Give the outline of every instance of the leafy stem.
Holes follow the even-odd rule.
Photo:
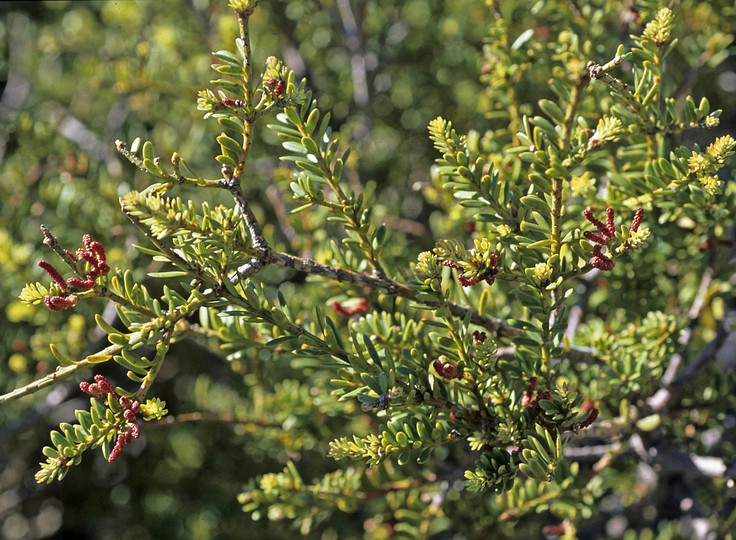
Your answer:
[[[173,327],[176,323],[176,318],[167,330],[165,330],[162,337],[156,345],[156,353],[151,367],[141,383],[138,390],[135,394],[135,399],[142,401],[145,399],[147,393],[159,372],[168,351],[172,338],[174,334]]]
[[[103,356],[111,356],[117,354],[124,348],[118,345],[110,345],[104,349],[81,360],[65,367],[59,367],[51,373],[22,387],[0,396],[0,405],[31,394],[57,383],[57,382],[68,378],[81,371],[89,368],[97,362],[90,362],[89,359],[94,359]]]

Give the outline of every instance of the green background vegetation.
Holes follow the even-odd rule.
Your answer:
[[[0,9],[0,188],[0,394],[24,384],[56,367],[48,347],[51,342],[75,358],[104,347],[106,337],[95,330],[92,314],[105,308],[103,303],[88,302],[72,312],[55,313],[21,304],[16,298],[24,283],[45,279],[36,261],[54,257],[41,243],[39,225],[44,222],[64,245],[75,246],[86,232],[107,246],[109,264],[138,269],[137,280],[155,268],[131,247],[137,235],[119,209],[118,198],[131,189],[143,189],[150,180],[116,156],[113,140],[151,139],[162,157],[178,150],[196,169],[215,174],[217,124],[203,121],[195,106],[197,92],[212,78],[210,51],[230,47],[238,29],[230,11],[222,1],[4,2]],[[247,481],[263,473],[281,471],[287,459],[302,458],[301,472],[307,480],[338,468],[326,455],[325,444],[343,429],[344,418],[325,414],[304,440],[289,440],[289,425],[313,422],[310,408],[286,399],[303,391],[278,382],[290,369],[288,361],[248,356],[237,362],[225,362],[223,352],[184,342],[175,347],[155,390],[174,413],[227,410],[231,394],[261,392],[265,401],[273,394],[284,400],[265,407],[268,426],[232,426],[212,421],[149,429],[111,467],[95,451],[61,483],[38,487],[32,479],[50,430],[86,404],[72,381],[0,408],[0,536],[11,538],[236,538],[242,535],[287,537],[287,523],[256,522],[242,512],[236,498]],[[549,66],[534,67],[538,50],[524,48],[519,60],[527,78],[496,80],[481,52],[493,15],[484,1],[277,1],[263,2],[250,25],[257,59],[277,54],[300,76],[306,76],[322,110],[332,111],[332,126],[353,141],[354,176],[378,194],[377,215],[406,234],[409,261],[443,235],[467,236],[460,219],[446,220],[444,196],[438,192],[430,171],[435,156],[425,126],[438,115],[451,119],[458,131],[493,129],[507,114],[503,98],[511,84],[528,104],[552,95],[547,83]],[[679,21],[688,35],[672,60],[673,77],[684,82],[683,93],[708,97],[713,107],[724,109],[716,135],[734,131],[736,70],[733,48],[721,50],[719,43],[735,30],[733,2],[687,2],[687,18]],[[258,214],[289,200],[287,175],[278,160],[274,134],[264,130],[253,150],[247,183],[259,187],[252,201]],[[514,10],[515,2],[501,2],[516,37],[529,28],[542,49],[566,21],[577,27],[591,23],[571,14],[568,2],[549,1]],[[604,60],[637,26],[634,13],[621,2],[608,2],[608,18],[590,24],[591,59]],[[372,523],[370,503],[360,512],[334,514],[317,534],[325,538],[359,538]],[[327,237],[305,217],[292,232],[269,230],[297,253],[317,249]],[[278,392],[258,388],[263,369]],[[120,385],[125,381],[112,366],[104,372]],[[452,527],[439,521],[436,529],[450,539]],[[387,534],[377,524],[372,537],[380,538]],[[685,132],[682,144],[693,143]]]

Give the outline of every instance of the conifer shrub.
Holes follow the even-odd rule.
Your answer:
[[[426,199],[425,239],[402,224],[401,205],[381,199],[392,187],[361,176],[363,154],[351,155],[351,143],[304,79],[276,55],[259,64],[251,36],[258,0],[230,0],[240,37],[213,54],[215,78],[196,98],[202,121],[219,127],[212,160],[196,165],[179,151],[161,156],[152,140],[116,140],[116,150],[147,178],[146,186],[120,196],[120,210],[136,235],[136,267],[112,262],[93,229],[76,245],[61,242],[45,225],[40,232],[50,255],[37,264],[49,278],[25,285],[21,301],[68,317],[85,304],[102,307],[94,318],[106,342],[90,354],[74,354],[53,343],[50,349],[58,367],[0,397],[0,406],[71,379],[88,403],[51,433],[36,482],[62,482],[90,454],[135,468],[139,442],[179,428],[182,459],[227,461],[236,480],[244,484],[236,502],[263,532],[374,538],[527,537],[689,537],[696,530],[727,538],[736,521],[733,424],[734,419],[732,234],[736,192],[730,178],[736,141],[720,124],[722,112],[697,93],[688,73],[725,61],[732,36],[706,27],[694,3],[667,7],[641,1],[634,10],[615,3],[536,3],[530,11],[511,2],[476,2],[491,16],[480,68],[485,123],[461,134],[450,119],[438,115],[427,124],[437,160],[426,181],[411,186]],[[173,400],[179,349],[210,350],[187,389],[194,411]],[[283,162],[271,177],[280,197],[268,198],[251,159],[257,145]],[[220,455],[197,428],[212,423],[227,431],[243,455]]]

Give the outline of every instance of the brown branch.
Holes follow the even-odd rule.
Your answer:
[[[220,180],[221,185],[230,192],[238,205],[241,214],[249,231],[254,247],[260,251],[263,258],[270,249],[263,235],[262,229],[247,200],[244,195],[239,181],[235,177]]]
[[[377,290],[418,302],[416,291],[402,284],[385,277],[376,277],[352,271],[318,263],[310,259],[306,259],[275,251],[269,251],[267,262],[298,271],[316,275],[321,275],[340,282],[364,286],[371,290]],[[481,326],[494,333],[499,337],[510,337],[520,335],[520,331],[509,326],[499,319],[494,318],[479,314],[475,311],[455,303],[449,302],[448,306],[452,314],[460,319],[471,313],[471,323]],[[437,302],[420,302],[428,307],[440,307]]]
[[[714,338],[705,346],[694,360],[666,387],[661,389],[653,396],[647,402],[654,412],[659,412],[671,408],[687,387],[695,380],[697,376],[707,365],[715,360],[719,351],[726,343],[730,333],[728,326],[731,326],[724,321]]]
[[[696,377],[699,372],[709,363],[715,360],[719,351],[725,344],[730,334],[730,325],[728,321],[736,315],[735,309],[730,309],[726,314],[713,340],[707,344],[685,370],[675,377],[682,361],[682,351],[677,351],[671,358],[662,379],[663,387],[647,400],[647,404],[654,412],[658,412],[669,409],[679,397],[685,389]],[[708,290],[713,279],[715,256],[711,254],[702,276],[698,292],[688,312],[689,323],[678,340],[681,350],[685,349],[689,343],[705,306]]]
[[[76,262],[70,254],[61,246],[56,237],[53,236],[50,231],[45,225],[41,224],[40,227],[44,237],[43,243],[51,248],[64,262],[67,266],[81,278],[85,278],[85,276],[78,271]]]
[[[339,282],[358,285],[409,299],[418,303],[417,292],[405,285],[388,278],[380,271],[376,277],[319,263],[311,259],[306,259],[273,250],[263,235],[262,229],[242,191],[240,183],[231,178],[221,180],[221,186],[228,189],[238,205],[258,255],[237,269],[235,274],[230,277],[230,282],[235,284],[254,275],[271,263],[279,266],[310,274],[321,275]],[[461,319],[471,312],[471,322],[492,332],[498,337],[511,337],[520,335],[520,331],[509,326],[499,319],[481,315],[474,310],[449,302],[448,307],[451,313]],[[421,302],[428,307],[439,307],[437,302]]]

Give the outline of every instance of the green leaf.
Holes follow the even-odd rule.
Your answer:
[[[236,141],[224,133],[216,138],[222,149],[222,153],[234,159],[238,159],[242,151],[241,145]]]
[[[527,195],[521,198],[520,201],[523,206],[526,206],[536,210],[544,214],[548,214],[551,212],[550,208],[546,202],[535,195]]]
[[[212,53],[215,57],[227,63],[232,66],[236,67],[240,67],[242,64],[242,60],[238,56],[231,52],[226,50],[220,50]]]
[[[144,160],[148,160],[152,161],[154,158],[154,152],[152,143],[150,141],[146,141],[143,146],[142,151],[142,156]]]
[[[291,152],[295,152],[301,154],[308,154],[307,149],[300,143],[287,141],[282,143],[282,146],[287,150]]]
[[[321,153],[319,148],[311,137],[303,137],[301,140],[301,144],[305,149],[307,153],[318,157]]]
[[[243,121],[236,117],[224,117],[222,118],[218,118],[218,122],[225,128],[230,129],[238,133],[242,133],[244,130],[244,125]]]
[[[112,357],[112,355],[106,354],[94,354],[86,357],[85,360],[86,362],[94,364],[95,363],[103,363],[109,361]]]
[[[541,110],[555,122],[561,125],[564,121],[565,115],[561,108],[555,103],[549,100],[545,99],[541,99],[538,103]]]
[[[50,432],[50,436],[51,442],[55,445],[57,449],[62,450],[66,448],[71,446],[70,442],[58,431],[54,430]]]
[[[287,107],[285,110],[285,114],[289,122],[296,126],[302,126],[302,121],[298,111],[297,111],[295,107]]]
[[[266,348],[267,346],[272,348],[282,344],[291,342],[297,339],[296,336],[284,336],[282,337],[274,338],[265,343]]]
[[[511,50],[515,51],[519,49],[528,41],[529,41],[534,34],[534,28],[529,28],[520,35],[517,38],[511,45]]]
[[[76,364],[76,362],[67,356],[62,354],[60,350],[52,343],[49,346],[52,353],[59,363],[61,367],[65,367],[70,366]]]
[[[319,110],[315,108],[309,115],[306,122],[306,131],[309,135],[313,134],[320,117]]]
[[[147,275],[154,278],[169,278],[187,276],[189,275],[188,272],[181,270],[171,270],[173,271],[149,272]]]

